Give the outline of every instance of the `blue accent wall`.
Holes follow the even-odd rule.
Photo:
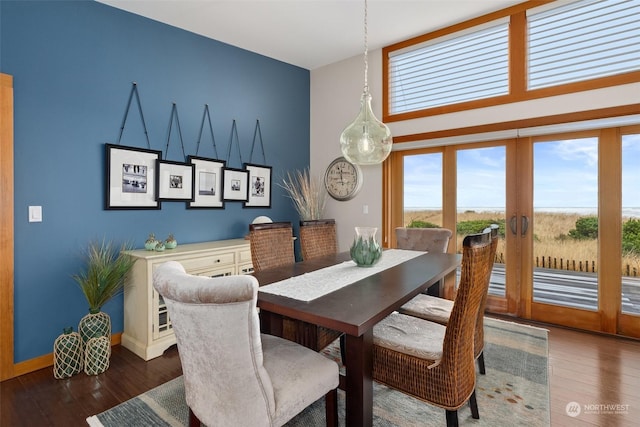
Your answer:
[[[0,71],[14,77],[15,211],[15,363],[53,352],[53,342],[65,326],[75,326],[88,311],[87,302],[71,276],[82,269],[81,253],[91,240],[111,239],[117,242],[130,241],[139,249],[150,232],[163,238],[172,232],[180,243],[244,237],[252,219],[260,214],[296,224],[299,218],[278,183],[287,171],[309,166],[310,100],[310,71],[91,1],[4,1],[0,2]],[[243,162],[264,163],[259,147],[249,159],[256,120],[260,120],[267,165],[273,166],[272,208],[243,208],[240,202],[227,202],[224,210],[187,210],[184,202],[163,202],[161,210],[104,211],[105,163],[104,144],[117,142],[132,82],[137,82],[152,149],[161,150],[166,160],[185,161],[174,122],[168,153],[166,149],[172,103],[177,105],[186,155],[194,155],[205,103],[209,105],[219,157],[227,161],[232,123],[236,119],[242,160],[234,147],[227,166],[241,168]],[[120,143],[125,146],[147,148],[140,118],[134,101]],[[112,317],[112,333],[123,331],[123,303],[121,295],[102,308]],[[208,131],[204,133],[198,156],[215,157]],[[43,206],[43,223],[28,223],[29,205]]]

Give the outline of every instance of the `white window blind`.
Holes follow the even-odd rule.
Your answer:
[[[528,50],[528,88],[534,89],[618,74],[640,69],[640,0],[581,0],[540,12],[533,9],[529,11],[528,22],[529,45]]]
[[[508,23],[504,22],[478,31],[392,53],[389,58],[389,105],[391,114],[396,114],[467,101],[507,94],[509,89],[508,62]]]

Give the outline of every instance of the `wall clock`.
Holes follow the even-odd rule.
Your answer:
[[[359,166],[352,164],[343,157],[338,157],[330,163],[325,172],[324,183],[329,195],[333,198],[340,201],[344,201],[352,199],[360,190],[362,186],[362,172]]]

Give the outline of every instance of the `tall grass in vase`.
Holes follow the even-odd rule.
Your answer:
[[[85,260],[85,271],[71,276],[78,284],[86,299],[89,307],[89,313],[81,319],[78,328],[84,347],[85,361],[84,365],[86,374],[96,375],[105,371],[109,365],[111,337],[111,323],[109,315],[101,311],[102,306],[110,300],[124,291],[125,278],[135,263],[135,259],[123,252],[132,248],[127,243],[118,247],[114,243],[103,241],[101,242],[91,242],[88,247],[84,256]]]
[[[291,199],[302,221],[318,220],[322,218],[326,202],[327,193],[319,178],[311,175],[309,169],[305,168],[304,170],[297,170],[293,172],[288,172],[279,185],[287,192],[287,196]]]

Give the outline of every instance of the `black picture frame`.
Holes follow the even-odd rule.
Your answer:
[[[162,151],[124,146],[106,143],[105,148],[105,210],[154,209],[161,209],[161,204],[157,199],[157,162],[162,156]]]
[[[226,165],[226,161],[203,157],[193,156],[188,156],[188,162],[194,166],[193,173],[194,196],[192,200],[187,202],[187,209],[224,209],[225,205],[222,195],[223,191],[223,170]]]
[[[248,188],[249,172],[245,170],[225,167],[223,170],[223,200],[228,201],[239,201],[246,202],[248,199]]]
[[[193,200],[193,172],[194,166],[188,163],[165,160],[158,160],[157,163],[156,185],[157,189],[157,197],[158,201],[189,201]]]
[[[249,208],[271,208],[272,169],[270,166],[258,165],[257,164],[245,163],[244,166],[245,170],[249,173],[248,184],[248,198],[242,207]]]

